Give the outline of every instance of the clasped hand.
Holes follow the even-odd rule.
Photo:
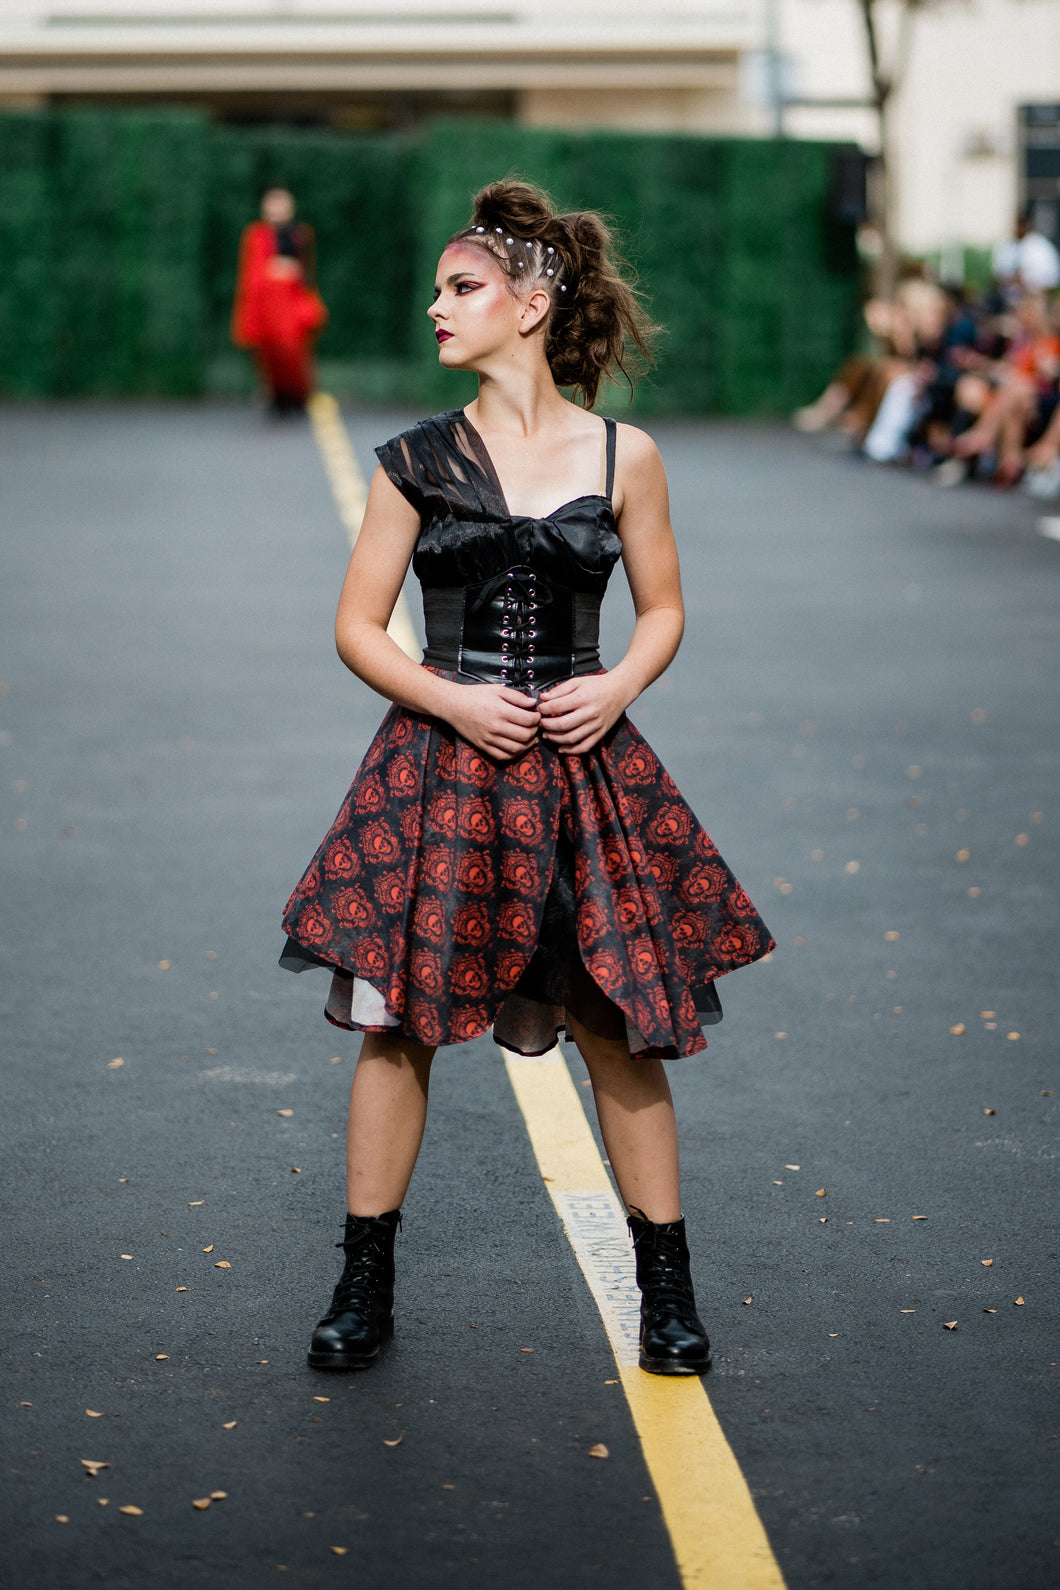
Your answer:
[[[540,735],[565,755],[587,754],[607,732],[629,704],[609,673],[574,678],[550,688],[538,699],[509,687],[486,684],[459,686],[448,720],[463,738],[496,761],[510,761],[525,752]]]

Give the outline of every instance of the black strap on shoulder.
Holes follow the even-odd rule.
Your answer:
[[[613,493],[615,470],[617,422],[612,418],[605,416],[604,421],[606,432],[606,471],[605,496],[610,500]]]

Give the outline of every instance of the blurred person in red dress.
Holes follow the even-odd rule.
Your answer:
[[[280,416],[303,412],[314,383],[312,343],[327,320],[327,310],[315,287],[315,239],[312,227],[295,219],[295,201],[286,188],[270,188],[262,198],[261,219],[247,226],[242,233],[232,324],[232,339],[237,345],[254,351],[272,414]]]

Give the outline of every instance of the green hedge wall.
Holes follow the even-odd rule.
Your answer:
[[[221,126],[194,112],[70,111],[0,115],[0,242],[9,266],[0,278],[0,392],[13,396],[191,394],[254,389],[250,361],[229,347],[228,324],[239,234],[268,184],[289,185],[318,237],[320,287],[332,316],[318,346],[324,376],[352,396],[399,399],[428,408],[467,400],[474,382],[440,372],[426,314],[438,252],[449,234],[465,223],[473,190],[496,176],[515,171],[546,186],[563,207],[599,207],[615,220],[625,252],[665,333],[653,379],[638,386],[633,407],[642,412],[770,412],[795,406],[819,388],[856,337],[858,282],[852,235],[829,217],[830,149],[824,144],[528,128],[504,121],[440,121],[417,137]],[[624,388],[613,390],[611,407],[625,406]]]

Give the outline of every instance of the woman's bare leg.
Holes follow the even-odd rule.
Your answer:
[[[681,1219],[679,1155],[675,1114],[668,1081],[661,1060],[633,1059],[625,1043],[596,1036],[568,1015],[571,1030],[589,1072],[604,1144],[622,1197],[628,1209],[640,1209],[650,1222],[667,1223]]]
[[[375,1217],[400,1207],[407,1191],[422,1140],[427,1111],[430,1070],[435,1050],[399,1037],[368,1032],[364,1038],[351,1089],[347,1137],[347,1207],[350,1214]]]

